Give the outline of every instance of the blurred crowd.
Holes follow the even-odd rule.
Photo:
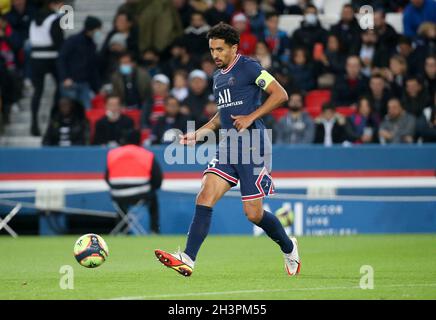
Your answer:
[[[67,38],[60,25],[62,4],[74,5],[74,1],[46,0],[0,0],[0,123],[8,124],[12,107],[30,89],[32,93],[32,116],[30,133],[35,136],[43,135],[43,145],[116,145],[124,132],[135,127],[142,130],[146,143],[159,144],[170,138],[172,129],[186,130],[187,120],[194,120],[197,128],[206,123],[217,111],[212,92],[212,81],[215,65],[209,53],[206,35],[210,27],[222,21],[233,25],[240,33],[240,53],[257,59],[288,91],[290,98],[280,111],[265,117],[265,122],[273,133],[273,142],[285,144],[316,143],[324,145],[362,143],[409,143],[436,142],[436,0],[353,1],[338,8],[339,20],[328,29],[324,28],[318,17],[323,14],[324,0],[127,0],[114,13],[112,30],[105,35],[97,12],[87,17],[80,31]],[[42,133],[38,119],[46,74],[51,74],[57,83],[48,128]],[[355,15],[365,3],[374,7],[374,29],[362,29]],[[287,14],[302,15],[301,25],[291,34],[279,28],[279,17]],[[402,12],[404,34],[398,34],[386,20],[386,13]],[[321,92],[329,98],[315,112],[309,112],[308,97],[315,92]],[[91,120],[91,115],[102,111],[95,123]],[[135,111],[136,118],[131,117],[128,111]]]

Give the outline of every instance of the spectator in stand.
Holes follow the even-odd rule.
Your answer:
[[[218,111],[217,106],[214,100],[210,100],[206,105],[198,123],[197,122],[196,127],[197,129],[201,127],[211,120],[217,113]]]
[[[183,70],[178,70],[174,72],[173,81],[173,87],[171,90],[170,94],[174,97],[180,102],[184,101],[188,96],[189,92],[188,85],[187,73]]]
[[[63,97],[58,101],[58,112],[52,116],[42,142],[43,146],[57,146],[64,147],[86,145],[89,143],[89,127],[84,113],[83,106],[68,98]]]
[[[152,127],[151,142],[153,144],[165,144],[174,142],[177,138],[180,131],[184,133],[186,132],[188,118],[180,112],[180,106],[179,102],[175,97],[169,96],[165,101],[165,114],[158,119],[156,124]]]
[[[346,119],[341,115],[336,113],[336,107],[331,103],[324,103],[322,107],[322,112],[320,116],[315,121],[315,137],[314,142],[317,144],[322,144],[325,146],[331,146],[334,144],[341,144],[348,140],[347,134]]]
[[[109,95],[106,99],[106,115],[97,121],[95,128],[95,134],[93,144],[96,145],[104,145],[112,147],[120,145],[121,139],[126,132],[134,129],[134,123],[132,119],[122,114],[122,110],[121,101],[119,97],[114,95]]]
[[[423,51],[417,50],[413,45],[411,39],[404,36],[400,36],[397,48],[398,54],[405,58],[407,62],[408,68],[408,73],[411,75],[422,74],[424,65],[425,56],[423,55]]]
[[[189,27],[185,29],[185,33],[182,40],[186,43],[187,47],[189,53],[194,56],[198,59],[203,55],[209,51],[209,45],[206,36],[210,28],[201,12],[194,12],[191,16],[191,22]]]
[[[283,63],[289,62],[290,52],[290,43],[286,31],[280,30],[278,26],[279,22],[279,17],[277,13],[273,12],[266,15],[266,19],[265,28],[262,35],[261,39],[267,44],[270,51],[274,60]]]
[[[417,49],[421,56],[436,55],[436,23],[426,22],[419,27],[418,32],[418,39],[416,40],[418,47]]]
[[[390,58],[389,69],[383,69],[382,74],[389,84],[391,91],[392,95],[400,99],[403,95],[403,92],[408,69],[407,67],[407,63],[405,58],[399,55],[395,55]]]
[[[275,142],[279,144],[310,144],[314,142],[315,127],[314,123],[309,114],[303,110],[304,104],[304,98],[302,92],[298,91],[290,93],[289,98],[288,107],[289,111],[284,117],[280,119],[274,131],[276,137]]]
[[[436,143],[436,93],[433,96],[433,104],[428,107],[423,111],[423,115],[417,119],[417,126],[416,130],[417,136],[419,140],[425,143]]]
[[[347,54],[349,53],[356,52],[356,47],[359,46],[361,29],[355,17],[353,8],[351,4],[345,4],[342,9],[340,21],[336,24],[331,27],[330,31],[338,36],[342,44],[347,44],[347,47],[343,49],[345,49]]]
[[[388,103],[388,112],[384,120],[380,125],[379,136],[380,141],[382,144],[391,143],[413,143],[414,139],[415,127],[415,119],[413,115],[411,115],[405,111],[401,102],[398,98],[391,98]]]
[[[428,56],[425,61],[425,65],[424,70],[425,68],[424,80],[425,88],[427,89],[428,95],[429,97],[433,97],[435,95],[436,91],[436,55],[431,55],[433,56]]]
[[[29,31],[31,22],[36,13],[36,9],[32,2],[25,0],[13,0],[11,10],[5,17],[14,31],[11,41],[13,47],[18,68],[21,74],[30,82],[30,68],[29,63],[30,57],[29,57],[31,48],[27,42],[29,38]]]
[[[327,38],[327,44],[326,49],[318,53],[314,54],[315,66],[316,73],[323,76],[326,82],[326,87],[332,87],[334,83],[335,76],[345,73],[345,66],[346,56],[343,50],[342,45],[339,41],[339,38],[333,34],[329,34]]]
[[[316,88],[316,77],[314,73],[312,65],[308,61],[308,53],[304,47],[303,47],[293,49],[291,65],[290,63],[289,67],[289,72],[292,78],[295,87],[306,92],[312,90]]]
[[[101,84],[98,67],[97,44],[100,42],[103,35],[101,30],[102,26],[101,20],[95,17],[88,16],[85,21],[84,28],[82,32],[72,36],[66,40],[61,49],[58,61],[58,69],[62,86],[61,91],[62,95],[78,101],[88,110],[91,106],[91,99],[92,91],[98,94]]]
[[[32,48],[31,57],[31,79],[34,90],[31,104],[32,114],[31,134],[34,136],[40,136],[40,131],[38,121],[38,117],[40,102],[44,89],[44,80],[46,74],[51,74],[55,80],[56,84],[55,93],[54,106],[59,98],[58,79],[58,71],[56,67],[56,62],[59,55],[59,51],[64,41],[64,35],[60,25],[60,17],[58,13],[59,9],[64,3],[60,0],[50,0],[47,6],[36,14],[34,19],[31,23],[29,31],[30,43]]]
[[[172,0],[172,4],[177,11],[179,17],[183,28],[184,29],[188,27],[190,23],[192,13],[196,10],[194,8],[191,4],[191,1],[185,0]]]
[[[239,53],[243,55],[252,56],[254,55],[258,39],[250,30],[250,25],[248,20],[246,16],[242,13],[237,13],[239,14],[234,15],[232,19],[232,26],[240,33]]]
[[[436,2],[433,0],[411,0],[409,6],[408,4],[403,13],[403,18],[404,34],[409,37],[416,37],[418,29],[421,24],[425,22],[431,22],[436,23]]]
[[[368,77],[369,77],[374,69],[377,69],[387,67],[389,62],[389,53],[385,46],[377,40],[377,33],[373,30],[369,29],[361,32],[361,43],[356,53],[360,58],[363,64],[362,73]]]
[[[158,118],[164,114],[165,102],[166,98],[169,96],[170,84],[170,79],[166,75],[162,74],[158,74],[153,77],[152,82],[152,95],[151,97],[144,106],[142,113],[142,127],[146,128],[150,128],[154,126],[157,122]]]
[[[202,70],[206,73],[208,80],[208,87],[211,88],[213,84],[213,77],[216,70],[217,70],[216,65],[212,57],[209,52],[203,56],[201,62],[201,70]]]
[[[378,131],[379,119],[372,111],[372,107],[370,101],[367,97],[362,97],[358,100],[356,113],[352,115],[347,119],[348,123],[347,128],[349,128],[348,135],[353,142],[358,143],[376,143],[378,139]]]
[[[152,48],[148,48],[143,52],[142,57],[139,63],[148,73],[150,77],[154,77],[156,74],[161,73],[160,64],[160,58],[159,54],[156,50]]]
[[[283,87],[288,93],[296,89],[294,89],[293,81],[292,81],[289,68],[288,66],[274,66],[271,71],[272,71],[272,74],[274,77]]]
[[[170,58],[163,67],[162,70],[164,74],[171,78],[173,77],[173,72],[176,70],[184,70],[188,73],[197,68],[198,68],[198,64],[195,58],[196,57],[192,57],[187,48],[187,44],[179,38],[172,46],[171,51],[170,49],[171,56]]]
[[[118,12],[114,19],[112,31],[109,32],[103,44],[100,55],[100,67],[102,70],[102,78],[105,80],[109,80],[110,75],[115,71],[120,54],[127,51],[137,54],[139,52],[138,47],[138,31],[134,21],[134,17],[126,12]]]
[[[341,76],[336,77],[335,83],[332,94],[332,99],[333,103],[337,106],[350,106],[356,103],[360,96],[368,91],[368,78],[361,73],[361,62],[359,56],[348,56],[346,63],[346,74]]]
[[[415,76],[410,76],[412,77],[407,78],[406,83],[405,90],[402,103],[406,111],[411,114],[418,118],[422,115],[423,110],[428,106],[429,101],[429,97],[424,87],[421,79]]]
[[[230,23],[231,18],[227,10],[228,5],[226,0],[213,0],[213,4],[211,8],[208,9],[205,13],[205,17],[207,21],[207,23],[211,26],[213,26],[221,22]]]
[[[205,107],[209,100],[211,94],[208,87],[207,76],[205,72],[201,70],[193,70],[189,75],[189,93],[187,98],[183,101],[182,106],[181,112],[185,115],[196,121],[200,121],[201,116],[203,113]]]
[[[318,18],[318,10],[313,4],[309,4],[306,8],[304,12],[304,18],[301,24],[300,28],[295,30],[292,36],[292,47],[299,47],[304,46],[312,56],[312,54],[316,43],[318,43],[325,47],[327,40],[327,31],[322,27],[320,22]]]
[[[285,6],[283,0],[263,0],[261,3],[260,9],[264,12],[266,13],[270,13],[275,12],[280,15],[284,14]]]
[[[119,56],[118,69],[112,76],[112,83],[113,93],[119,97],[120,97],[122,105],[127,108],[142,109],[145,102],[151,98],[151,80],[147,71],[137,65],[132,53],[124,53]]]
[[[387,103],[391,97],[391,94],[389,90],[386,85],[385,80],[380,74],[375,74],[370,78],[369,85],[369,89],[368,96],[369,104],[371,105],[372,113],[379,121],[384,118],[387,112]]]
[[[148,48],[154,48],[160,52],[162,52],[168,48],[177,38],[183,35],[183,26],[176,8],[174,5],[172,0],[141,0],[138,10],[139,47],[139,50],[142,52]]]
[[[258,41],[256,45],[256,49],[254,58],[260,63],[263,68],[268,70],[272,67],[273,63],[273,59],[268,47],[268,46],[265,42],[261,41]]]
[[[243,12],[248,19],[249,19],[249,23],[252,31],[258,39],[262,36],[264,30],[265,20],[265,16],[263,12],[259,9],[259,6],[257,0],[243,0],[242,7],[243,5]]]
[[[398,34],[392,26],[386,22],[385,16],[385,12],[382,10],[377,10],[374,14],[374,29],[377,35],[378,39],[378,43],[384,44],[390,54],[394,53],[397,45],[398,38]]]
[[[12,106],[15,103],[19,100],[21,95],[19,82],[16,70],[16,63],[13,49],[10,40],[13,34],[13,31],[6,19],[0,15],[0,70],[0,88],[3,92],[3,107],[1,112],[5,123],[9,123],[9,117]]]

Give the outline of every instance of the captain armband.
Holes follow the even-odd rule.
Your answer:
[[[262,70],[260,75],[259,75],[255,81],[256,85],[260,87],[262,90],[266,90],[270,83],[276,79],[269,73],[265,70]]]

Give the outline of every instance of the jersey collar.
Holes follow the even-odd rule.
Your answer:
[[[226,69],[222,69],[221,72],[223,74],[225,74],[229,72],[234,66],[238,61],[241,55],[239,54],[237,54],[236,58],[234,60]]]

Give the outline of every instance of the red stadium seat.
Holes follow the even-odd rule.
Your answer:
[[[98,94],[92,99],[91,103],[92,105],[92,109],[104,109],[105,107],[105,99],[104,95]]]
[[[279,107],[271,112],[272,117],[273,116],[276,121],[278,121],[288,113],[288,109],[283,107]]]
[[[140,126],[141,118],[141,111],[137,109],[125,109],[123,112],[123,114],[131,118],[134,122],[135,127],[136,129],[140,129],[141,125]]]
[[[88,120],[90,128],[90,137],[91,141],[93,141],[95,132],[95,128],[96,122],[104,116],[106,112],[107,111],[103,108],[104,109],[91,109],[86,111],[86,116]],[[129,110],[125,109],[121,112],[125,115],[131,118],[134,122],[135,128],[138,129],[142,126],[140,126],[141,118],[141,111],[139,110]]]
[[[336,112],[343,115],[343,116],[348,117],[355,113],[356,110],[355,107],[351,106],[338,106],[340,107],[336,107]]]
[[[95,130],[95,126],[97,121],[105,115],[105,109],[91,109],[86,111],[86,116],[88,120],[90,129],[90,141],[92,142],[94,138]]]
[[[305,103],[306,107],[306,111],[314,118],[318,116],[321,113],[323,104],[331,100],[331,91],[329,90],[311,90],[306,96]]]

